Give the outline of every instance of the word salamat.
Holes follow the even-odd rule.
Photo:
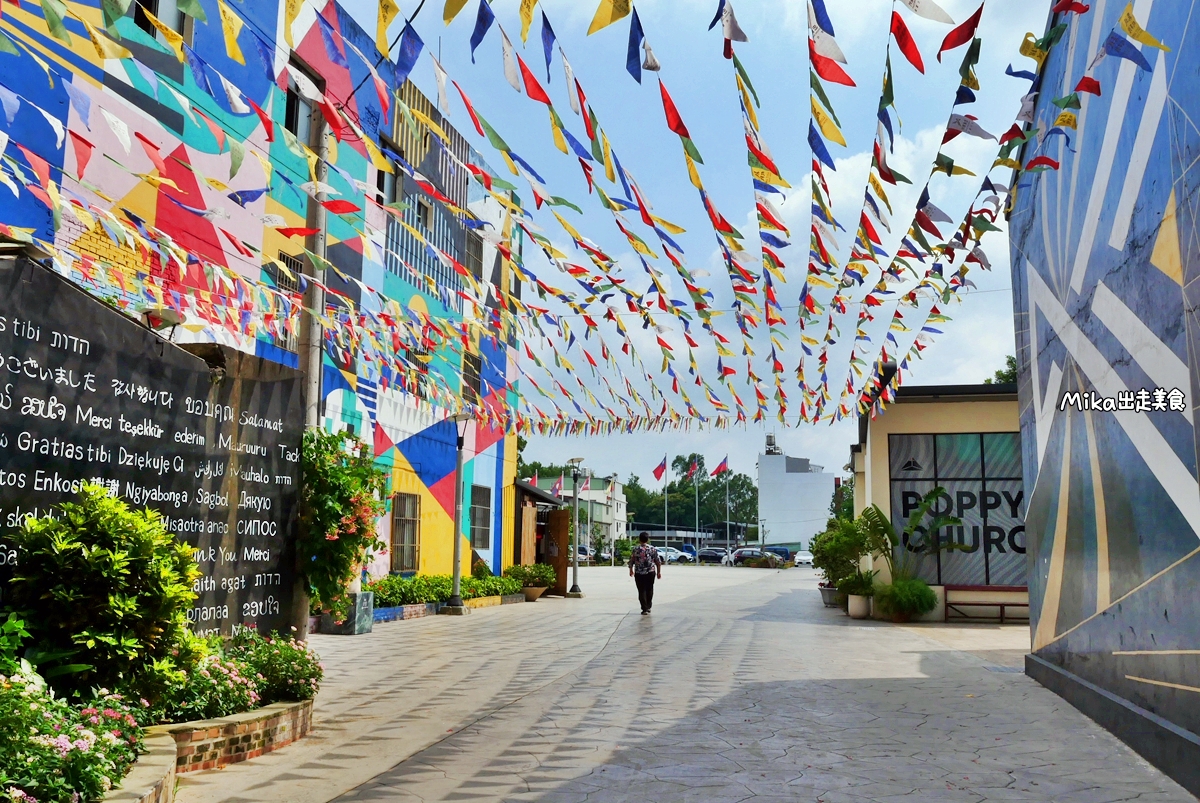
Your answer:
[[[1064,392],[1061,397],[1058,410],[1062,411],[1071,408],[1081,411],[1098,411],[1105,412],[1128,411],[1138,413],[1171,411],[1183,413],[1187,411],[1187,403],[1185,394],[1177,388],[1170,389],[1156,388],[1152,390],[1142,388],[1137,390],[1121,391],[1114,397],[1098,395],[1095,391],[1082,392],[1078,391]]]

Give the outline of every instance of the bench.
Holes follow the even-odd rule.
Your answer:
[[[978,608],[999,609],[999,623],[1004,624],[1008,608],[1025,609],[1027,619],[1029,607],[1027,586],[988,586],[966,585],[945,585],[944,589],[945,593],[945,608],[944,621],[949,622],[951,609],[957,614],[957,618],[993,618],[991,617],[973,617],[963,608]],[[1024,595],[1024,600],[1008,598],[1019,594]],[[955,599],[954,594],[963,594],[963,598]],[[984,594],[994,598],[980,599]]]

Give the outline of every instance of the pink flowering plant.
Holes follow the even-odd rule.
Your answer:
[[[144,713],[143,722],[183,722],[228,716],[255,708],[260,704],[259,679],[256,672],[243,661],[214,652],[201,658],[184,672],[178,683],[169,687],[158,701]]]
[[[95,803],[121,782],[142,748],[143,735],[130,707],[121,696],[101,689],[94,698],[78,704],[71,704],[57,696],[25,661],[17,671],[0,676],[0,799],[25,803]]]
[[[375,465],[370,447],[347,434],[310,430],[305,432],[302,451],[302,471],[298,549],[301,569],[305,573],[314,607],[337,614],[345,614],[349,601],[345,591],[371,552],[386,548],[376,534],[376,520],[383,512],[382,497],[386,489],[387,475]]]
[[[294,639],[260,635],[255,629],[246,628],[238,631],[226,649],[228,655],[242,662],[255,673],[262,705],[279,702],[300,701],[315,697],[323,677],[323,667],[317,654],[305,643]]]

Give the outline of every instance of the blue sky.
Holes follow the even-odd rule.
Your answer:
[[[680,238],[690,268],[710,271],[703,281],[717,296],[716,308],[727,306],[732,293],[699,197],[690,185],[678,138],[666,128],[655,75],[646,71],[639,86],[625,70],[628,19],[587,37],[596,0],[542,0],[526,45],[520,45],[519,0],[495,0],[494,12],[524,60],[546,81],[539,12],[544,9],[623,166],[632,173],[659,215],[688,229]],[[642,0],[635,4],[667,85],[705,161],[700,173],[719,210],[752,240],[754,196],[745,156],[742,122],[731,63],[722,57],[719,30],[707,31],[717,0]],[[803,278],[809,202],[808,91],[805,7],[795,0],[734,0],[737,17],[750,40],[736,47],[763,104],[758,112],[762,133],[792,190],[784,211],[795,244],[784,252],[790,281],[779,288],[792,339],[783,361],[791,371],[799,357],[794,306]],[[472,0],[450,27],[442,24],[442,0],[428,0],[413,26],[508,144],[542,174],[550,191],[584,207],[585,216],[566,213],[572,224],[618,259],[631,277],[632,250],[588,190],[576,160],[554,149],[545,107],[514,91],[504,79],[499,31],[493,28],[471,64],[469,42],[478,3]],[[732,469],[752,474],[766,433],[774,431],[785,451],[840,471],[857,430],[851,421],[787,428],[778,424],[712,432],[638,434],[586,439],[534,438],[526,454],[545,462],[583,455],[597,473],[647,476],[663,455],[699,451],[714,465],[728,453]],[[856,88],[827,85],[849,147],[831,146],[838,170],[828,174],[836,217],[850,229],[857,219],[868,169],[892,2],[880,0],[826,3]],[[952,108],[963,47],[936,61],[936,49],[951,27],[919,18],[897,3],[922,53],[927,71],[921,75],[892,49],[900,132],[891,164],[915,182],[890,193],[895,234],[884,242],[889,254],[909,219]],[[970,383],[988,377],[1014,349],[1007,238],[992,232],[983,242],[994,269],[970,273],[978,289],[943,311],[954,318],[906,379],[907,384]],[[1029,82],[1005,76],[1005,66],[1032,70],[1033,63],[1016,52],[1026,31],[1043,32],[1049,0],[991,0],[982,15],[978,103],[955,110],[975,115],[984,129],[999,136],[1011,125]],[[965,213],[981,178],[938,176],[929,184],[933,201],[957,220]],[[981,176],[991,164],[997,144],[961,136],[942,150]],[[561,61],[556,51],[547,88],[568,129],[586,143],[583,121],[570,111]],[[502,161],[473,129],[452,87],[450,120],[501,171]],[[553,268],[536,248],[526,248],[526,265],[556,285],[566,288],[568,277]],[[652,335],[625,319],[653,374],[659,366]],[[366,29],[374,31],[376,7],[374,0],[347,0],[346,5]],[[434,74],[428,55],[423,55],[411,77],[429,96],[435,96]],[[959,23],[978,8],[976,0],[942,0],[941,5]],[[697,355],[705,376],[715,385],[715,355],[703,337]],[[846,377],[845,351],[830,355],[832,392]],[[562,251],[571,245],[548,214],[536,219]],[[788,385],[793,421],[800,397],[793,378]],[[728,337],[737,332],[728,316],[717,324]],[[402,14],[412,14],[417,0],[402,0]],[[856,303],[841,329],[853,331]],[[611,328],[603,334],[610,346],[621,342]],[[992,179],[1008,184],[1008,171],[996,170]],[[752,406],[753,392],[739,385],[738,392]],[[630,281],[643,290],[648,283],[644,275]]]

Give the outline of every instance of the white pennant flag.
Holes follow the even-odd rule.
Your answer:
[[[131,143],[129,129],[126,123],[113,115],[105,109],[101,108],[100,110],[108,125],[123,147],[127,155],[130,151]]]
[[[843,64],[847,63],[847,59],[833,37],[826,33],[814,22],[810,27],[810,34],[813,44],[814,51],[820,55]]]
[[[56,134],[56,148],[61,148],[65,137],[65,131],[61,122],[54,116],[45,110],[34,104],[30,103],[28,104],[41,113]]]
[[[220,80],[225,91],[230,108],[235,114],[250,114],[252,110],[244,101],[241,91],[222,75],[218,73]]]
[[[983,139],[987,139],[996,140],[996,137],[982,128],[973,118],[967,115],[952,114],[948,126],[948,130],[956,130],[968,135]]]
[[[931,0],[900,0],[917,15],[927,19],[953,25],[955,21],[939,5]]]
[[[500,28],[500,32],[502,39],[502,46],[505,78],[508,82],[518,93],[522,92],[519,73],[514,53],[513,45],[502,28]]]
[[[450,110],[448,101],[446,84],[447,80],[447,73],[436,57],[433,56],[431,51],[430,55],[433,64],[438,91],[438,106],[444,115],[448,115]]]
[[[580,103],[575,90],[575,80],[573,71],[567,59],[563,50],[559,48],[561,58],[564,70],[569,99],[572,110],[578,115],[582,114]]]
[[[722,13],[723,32],[724,38],[732,41],[743,42],[749,42],[748,38],[737,22],[731,2],[727,0]]]
[[[658,72],[661,70],[661,65],[652,50],[648,40],[644,39],[643,46],[645,57],[642,66],[643,70]],[[573,86],[568,89],[573,91]]]

